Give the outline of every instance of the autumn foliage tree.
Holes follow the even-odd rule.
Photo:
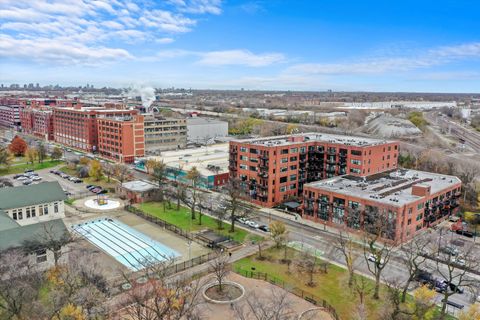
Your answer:
[[[95,178],[95,181],[99,181],[103,175],[103,170],[101,165],[99,161],[95,160],[91,160],[89,166],[89,176]]]
[[[15,136],[11,142],[9,146],[9,150],[16,156],[23,156],[25,153],[28,147],[26,141],[19,137],[20,136]]]

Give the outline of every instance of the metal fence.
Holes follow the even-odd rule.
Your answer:
[[[217,256],[215,252],[209,252],[209,253],[184,261],[173,264],[163,266],[161,262],[158,266],[151,266],[149,269],[148,265],[145,270],[133,271],[121,277],[115,277],[110,279],[110,284],[112,288],[117,289],[113,291],[117,293],[121,291],[121,287],[129,278],[129,281],[134,282],[138,279],[143,278],[148,275],[154,278],[161,274],[162,277],[167,277],[172,276],[178,273],[210,261],[216,258]],[[153,270],[155,272],[149,272]]]
[[[268,282],[279,287],[315,305],[322,308],[326,311],[336,320],[340,320],[339,316],[333,306],[330,305],[327,301],[309,293],[293,285],[288,283],[283,280],[264,272],[259,272],[251,270],[245,270],[240,267],[235,268],[235,272],[243,276],[250,278],[267,281]]]
[[[206,244],[196,237],[191,233],[180,228],[166,221],[154,216],[144,212],[140,209],[130,205],[126,205],[125,208],[128,211],[142,218],[177,234],[191,241],[197,242],[204,245]]]

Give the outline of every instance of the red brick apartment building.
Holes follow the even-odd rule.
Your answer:
[[[303,218],[340,228],[345,227],[352,231],[363,230],[368,224],[368,212],[375,212],[388,218],[390,229],[384,234],[384,239],[399,242],[404,242],[411,238],[419,231],[444,220],[458,210],[458,200],[460,196],[461,182],[457,177],[413,170],[398,169],[362,178],[357,176],[347,175],[310,183],[304,185]]]
[[[100,115],[97,119],[98,131],[98,153],[102,156],[119,162],[132,163],[136,157],[144,157],[145,153],[144,126],[144,119],[143,115],[134,115],[122,116],[111,118]]]
[[[230,141],[230,152],[229,167],[231,176],[239,178],[244,189],[251,201],[262,206],[271,207],[293,198],[302,198],[304,184],[310,182],[345,174],[361,177],[397,168],[398,142],[356,137],[315,133],[305,133],[292,135]]]
[[[22,130],[24,133],[29,134],[42,138],[46,140],[53,140],[54,133],[53,120],[53,111],[49,108],[29,108],[22,108],[20,111],[20,115]]]
[[[111,118],[137,115],[138,111],[134,110],[128,110],[106,109],[102,107],[89,107],[77,106],[73,108],[63,107],[57,107],[53,108],[53,116],[54,138],[55,142],[68,146],[89,152],[96,152],[98,148],[97,118],[100,116],[103,118]]]

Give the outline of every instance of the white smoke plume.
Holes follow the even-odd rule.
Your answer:
[[[152,104],[156,99],[155,93],[155,89],[151,87],[146,87],[134,86],[130,88],[129,88],[125,94],[128,98],[135,98],[139,96],[141,97],[142,105],[145,108],[146,112],[149,112],[150,107]]]

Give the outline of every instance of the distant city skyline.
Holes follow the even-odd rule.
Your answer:
[[[204,89],[225,89],[337,91],[432,92],[480,93],[480,20],[476,17],[480,4],[473,1],[372,1],[266,1],[176,0],[154,1],[104,0],[99,1],[79,0],[5,0],[0,3],[0,82],[7,86],[11,83],[72,86],[125,87],[134,85]]]

